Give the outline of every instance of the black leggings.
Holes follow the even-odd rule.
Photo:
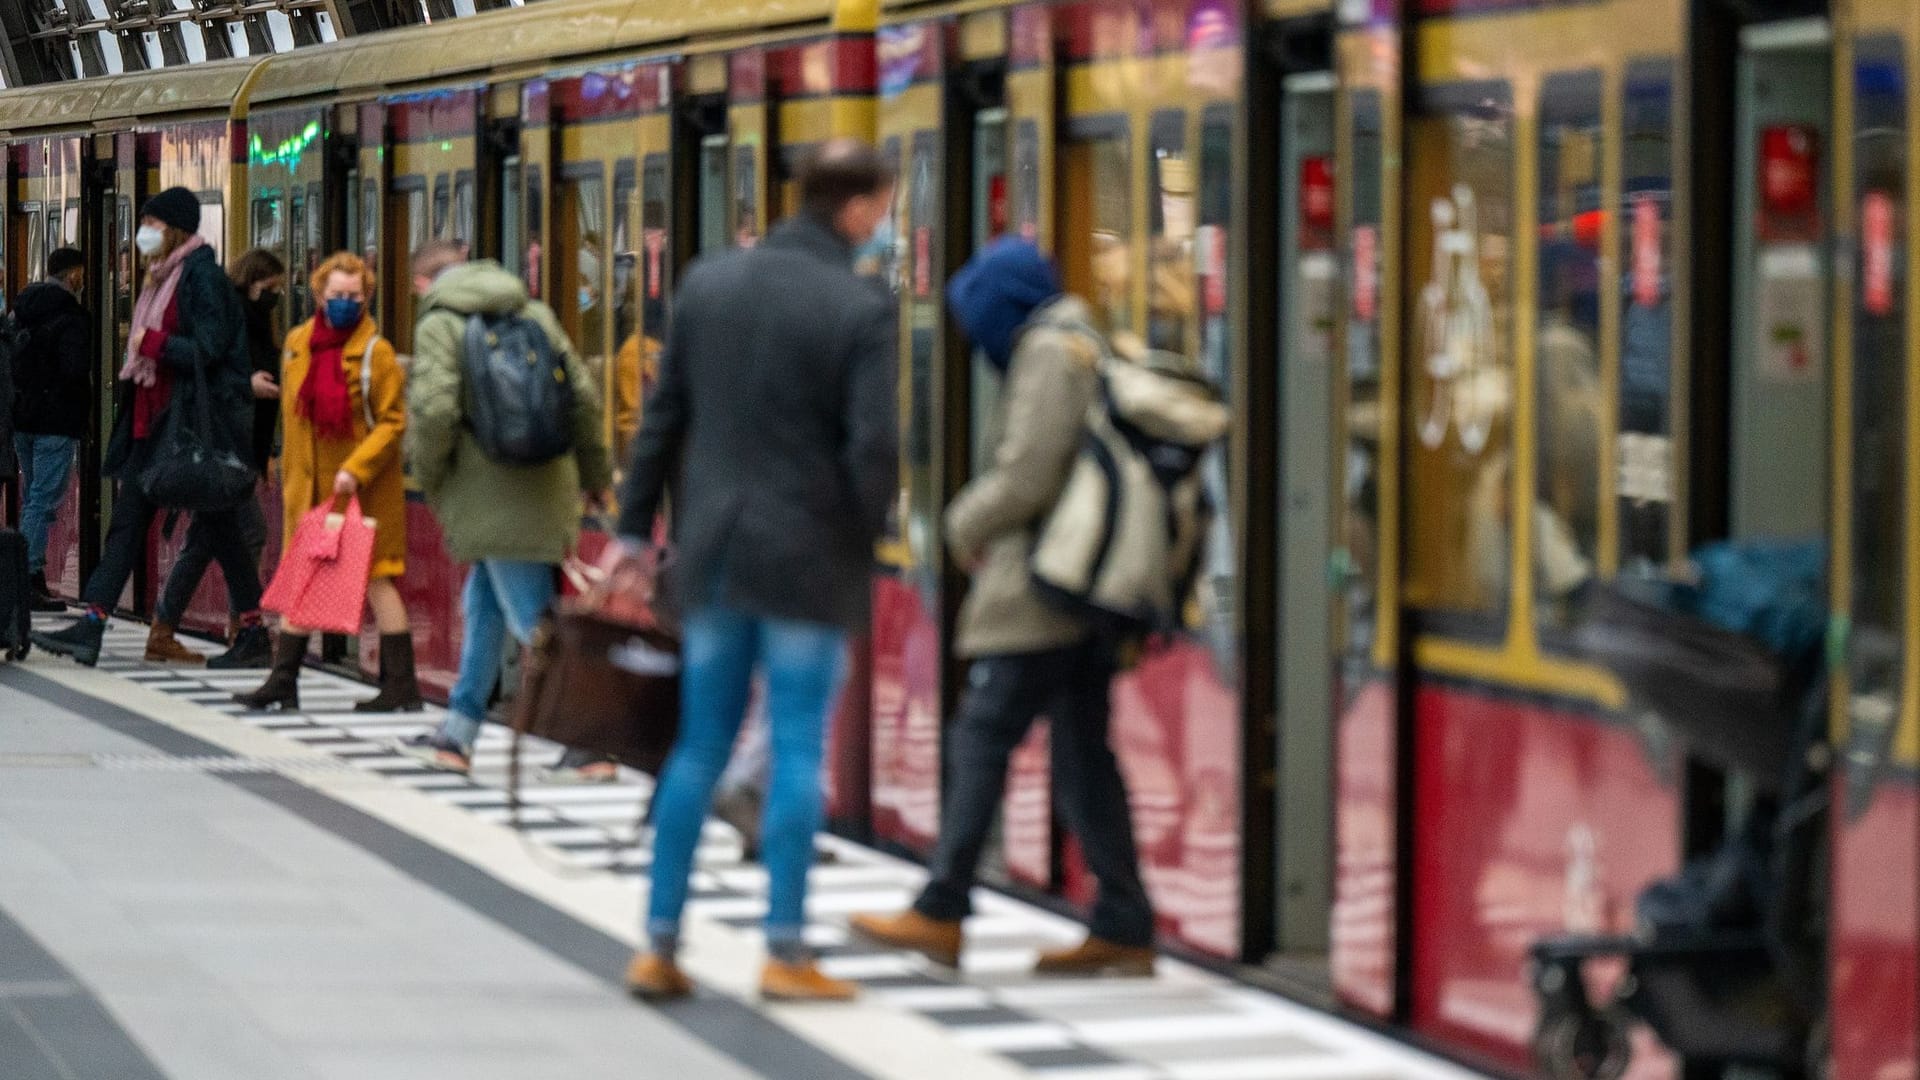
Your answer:
[[[179,625],[209,565],[218,558],[216,534],[223,528],[226,514],[194,514],[188,529],[186,543],[169,572],[155,611],[156,620],[171,626]],[[231,512],[246,545],[251,565],[258,567],[267,539],[266,523],[257,499],[250,498]],[[224,560],[221,567],[226,574],[230,614],[247,614],[257,605],[257,590],[254,606],[243,605]]]
[[[133,483],[121,483],[117,489],[112,515],[101,561],[87,580],[82,599],[90,606],[111,612],[118,603],[138,561],[144,557],[152,523],[165,510],[150,501]],[[246,613],[259,608],[261,592],[258,569],[243,528],[239,510],[195,513],[194,529],[205,535],[205,542],[226,577],[231,602],[237,612]]]

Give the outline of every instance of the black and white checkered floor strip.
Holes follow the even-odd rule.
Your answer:
[[[1177,961],[1163,960],[1153,980],[1040,980],[1029,973],[1036,949],[1077,941],[1082,929],[1071,921],[997,894],[983,892],[967,931],[968,948],[959,974],[850,935],[845,920],[855,912],[896,909],[909,902],[925,877],[918,867],[834,837],[820,841],[836,858],[812,871],[808,934],[829,974],[861,983],[867,999],[916,1013],[950,1032],[955,1041],[994,1053],[1044,1080],[1467,1080],[1476,1075],[1351,1025]],[[640,888],[652,858],[637,832],[652,783],[644,774],[623,770],[619,784],[583,786],[542,784],[539,773],[559,757],[560,747],[534,738],[522,744],[520,807],[516,815],[507,792],[511,736],[493,724],[482,731],[469,778],[434,770],[392,748],[395,739],[428,730],[442,715],[436,707],[423,714],[361,714],[351,707],[373,693],[362,683],[310,669],[301,675],[301,711],[253,713],[230,701],[232,693],[259,685],[261,671],[215,671],[144,663],[145,626],[117,620],[108,630],[99,669],[252,725],[333,757],[340,767],[368,771],[502,827],[514,827],[568,872],[619,875]],[[699,850],[688,915],[752,931],[766,910],[765,871],[741,861],[739,837],[724,824],[709,823]],[[63,620],[36,617],[36,629],[52,629]],[[215,646],[190,640],[188,645],[212,655]]]

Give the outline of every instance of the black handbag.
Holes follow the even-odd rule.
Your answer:
[[[243,454],[223,442],[213,423],[210,390],[204,365],[194,365],[192,402],[182,402],[176,392],[174,406],[168,410],[149,462],[139,476],[139,488],[156,506],[193,512],[226,510],[237,506],[253,495],[256,475]]]

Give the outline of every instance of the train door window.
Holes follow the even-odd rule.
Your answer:
[[[1850,759],[1883,762],[1901,707],[1899,697],[1904,665],[1905,552],[1914,509],[1907,504],[1907,400],[1909,221],[1908,81],[1901,40],[1892,36],[1866,38],[1855,45],[1854,190],[1850,192],[1858,237],[1848,295],[1853,330],[1851,346],[1852,477],[1850,525],[1851,567],[1848,656]]]
[[[1195,352],[1190,336],[1195,308],[1194,247],[1196,170],[1186,151],[1186,115],[1176,110],[1155,114],[1150,128],[1149,181],[1151,186],[1147,334],[1148,347],[1192,359]]]
[[[1225,108],[1210,110],[1202,117],[1195,198],[1193,232],[1182,267],[1179,291],[1162,304],[1174,309],[1183,304],[1195,324],[1192,339],[1198,347],[1197,366],[1232,404],[1235,378],[1231,366],[1229,310],[1228,238],[1231,234],[1234,174],[1232,114]],[[1211,448],[1203,464],[1203,478],[1209,500],[1216,509],[1202,562],[1203,617],[1218,676],[1229,682],[1237,678],[1238,609],[1234,599],[1238,593],[1237,568],[1238,501],[1233,498],[1228,482],[1229,447],[1224,441]],[[1169,207],[1168,227],[1155,241],[1160,244],[1171,243],[1177,218]],[[1163,204],[1168,202],[1165,161],[1161,163]]]
[[[728,138],[723,133],[703,136],[700,154],[699,185],[699,253],[722,250],[729,245],[728,223]]]
[[[1089,299],[1105,328],[1116,333],[1134,327],[1132,303],[1132,173],[1130,140],[1124,119],[1095,120],[1072,124],[1064,156],[1064,185],[1059,260],[1068,291]]]
[[[945,202],[938,187],[942,175],[940,133],[922,129],[910,136],[903,196],[907,214],[908,253],[903,304],[907,312],[910,332],[905,368],[907,400],[903,445],[908,475],[902,478],[908,487],[907,530],[916,585],[930,597],[938,587],[938,551],[942,494],[934,472],[934,398],[939,339],[936,272],[942,235],[938,208]]]
[[[543,261],[543,241],[545,230],[546,191],[541,166],[529,165],[525,168],[526,198],[523,208],[525,217],[526,237],[524,276],[530,293],[537,298],[543,295],[541,272]]]
[[[360,240],[363,258],[371,265],[379,266],[380,231],[379,210],[380,204],[378,180],[368,177],[363,182],[360,210],[361,225]]]
[[[608,340],[613,343],[615,361],[611,374],[607,405],[612,417],[613,447],[622,452],[638,429],[644,351],[636,327],[638,297],[636,287],[638,260],[633,227],[638,205],[636,163],[626,159],[616,167],[609,253],[611,257],[609,292],[613,333]]]
[[[226,210],[222,195],[218,192],[200,192],[201,224],[198,232],[214,253],[216,259],[224,264],[226,260],[226,249],[227,229],[225,219]]]
[[[1672,451],[1675,437],[1672,403],[1676,375],[1672,345],[1671,228],[1673,188],[1673,83],[1671,66],[1661,61],[1630,65],[1626,76],[1621,145],[1622,194],[1620,240],[1621,308],[1618,435],[1615,449],[1621,570],[1642,574],[1654,574],[1670,555],[1671,509],[1679,495]]]
[[[476,179],[472,171],[460,171],[454,178],[452,216],[450,238],[472,247],[477,229]]]
[[[561,177],[554,238],[555,305],[566,331],[598,378],[605,368],[605,334],[603,323],[606,288],[604,278],[607,239],[606,202],[607,184],[601,164],[593,163]]]
[[[762,235],[760,184],[758,164],[758,148],[752,144],[734,147],[732,160],[730,219],[733,231],[733,242],[739,247],[753,247]]]
[[[296,190],[293,197],[289,226],[290,246],[289,271],[286,291],[289,299],[290,320],[294,323],[304,320],[311,312],[311,290],[308,281],[313,253],[316,247],[315,220],[319,215],[314,212],[314,190],[311,185],[304,191]]]
[[[1545,621],[1563,622],[1567,595],[1589,577],[1600,544],[1600,469],[1606,397],[1599,368],[1601,307],[1600,213],[1602,202],[1602,164],[1607,158],[1601,115],[1602,81],[1598,71],[1549,75],[1542,83],[1538,150],[1539,228],[1536,352],[1536,500],[1532,535],[1536,614]]]
[[[1407,551],[1408,604],[1435,611],[1495,613],[1505,605],[1509,581],[1512,478],[1510,411],[1513,389],[1511,270],[1514,224],[1512,97],[1506,83],[1423,86],[1410,126],[1408,227],[1405,294],[1409,300],[1408,505],[1411,533],[1421,539]]]
[[[976,112],[973,125],[972,212],[973,246],[977,250],[1007,230],[1008,113],[1005,108],[991,108]],[[976,476],[989,465],[989,420],[998,404],[1000,381],[984,354],[976,349],[972,368],[971,391],[971,460]]]
[[[499,254],[502,264],[511,267],[519,263],[522,246],[525,241],[523,217],[524,193],[521,187],[521,158],[515,154],[507,156],[502,160],[497,188],[500,194],[499,213]]]
[[[134,269],[134,207],[130,197],[122,196],[116,200],[115,230],[114,237],[116,263],[113,285],[116,319],[123,326],[130,324],[133,309]],[[123,351],[123,347],[115,349],[116,353]]]
[[[404,353],[410,351],[415,298],[406,282],[411,281],[407,271],[411,256],[430,238],[430,206],[426,178],[418,176],[395,177],[390,203],[391,251],[387,264],[373,263],[378,273],[390,284],[386,291],[392,308],[382,322],[383,331],[398,350]]]
[[[1039,124],[1035,119],[1024,119],[1016,127],[1013,140],[1012,187],[1012,225],[1021,236],[1036,242],[1040,240],[1039,231],[1041,199],[1041,157]]]
[[[449,238],[451,234],[449,230],[452,205],[451,182],[449,175],[441,174],[434,179],[432,203],[432,226],[430,235],[434,238]]]
[[[277,194],[254,199],[252,206],[251,240],[252,246],[276,249],[283,244],[283,203],[281,197]]]
[[[68,199],[62,215],[62,226],[60,242],[57,246],[77,246],[80,240],[81,224],[81,207],[78,199]]]
[[[358,168],[348,169],[344,186],[344,197],[342,211],[343,223],[347,246],[351,247],[360,242],[363,234],[361,188]]]
[[[27,225],[27,258],[21,269],[24,278],[15,288],[16,294],[25,283],[40,280],[45,263],[46,243],[45,213],[39,203],[24,203],[22,209]]]

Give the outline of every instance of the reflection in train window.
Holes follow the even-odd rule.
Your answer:
[[[291,321],[296,322],[305,319],[311,310],[311,291],[307,279],[312,240],[311,230],[310,195],[296,190],[293,196],[289,225],[290,247],[289,271],[286,291],[289,299]]]
[[[1198,368],[1229,400],[1232,394],[1231,348],[1228,301],[1230,294],[1228,239],[1232,230],[1233,171],[1232,114],[1222,111],[1208,115],[1201,127],[1197,200],[1198,222],[1183,273],[1188,286],[1192,317],[1197,318]],[[1202,617],[1218,674],[1225,680],[1234,678],[1238,669],[1238,564],[1236,536],[1240,534],[1239,502],[1233,498],[1228,476],[1229,448],[1224,441],[1210,450],[1202,466],[1208,500],[1216,511],[1208,534],[1202,568]],[[1157,242],[1169,240],[1169,230]]]
[[[1874,37],[1858,43],[1854,120],[1855,184],[1852,196],[1859,235],[1849,301],[1854,328],[1852,347],[1852,485],[1850,535],[1852,556],[1848,648],[1849,699],[1856,747],[1864,737],[1885,739],[1897,714],[1904,653],[1905,552],[1913,511],[1906,501],[1907,312],[1908,208],[1907,78],[1900,39]]]
[[[452,202],[450,178],[443,173],[434,180],[432,207],[433,211],[431,234],[432,238],[445,238],[449,236],[449,221]]]
[[[1672,289],[1667,269],[1671,262],[1673,191],[1672,111],[1673,85],[1671,64],[1648,61],[1629,68],[1625,86],[1621,154],[1622,184],[1619,278],[1621,312],[1619,374],[1619,432],[1616,455],[1621,570],[1648,574],[1666,561],[1672,549],[1668,530],[1678,524],[1670,509],[1682,495],[1672,449],[1680,435],[1673,412]]]
[[[282,246],[284,240],[282,216],[284,206],[278,194],[254,199],[252,207],[251,235],[253,246],[277,249]]]
[[[361,242],[362,256],[370,265],[379,266],[379,212],[380,202],[378,181],[370,177],[364,180],[360,209],[361,219]]]
[[[1191,358],[1195,350],[1189,337],[1196,304],[1193,253],[1195,234],[1195,167],[1186,152],[1185,114],[1177,111],[1158,113],[1152,121],[1149,163],[1152,197],[1149,207],[1150,226],[1147,343],[1150,348]]]
[[[762,234],[760,209],[758,159],[757,148],[751,145],[735,147],[732,157],[732,174],[730,178],[732,187],[731,218],[734,244],[741,247],[753,247]]]
[[[124,336],[130,323],[133,307],[134,271],[134,207],[130,197],[122,196],[116,200],[115,221],[115,269],[113,286],[116,320],[121,327],[122,338],[116,342],[114,353],[118,355],[124,352]]]
[[[526,240],[523,231],[522,213],[524,193],[521,187],[521,158],[517,154],[505,157],[501,162],[498,189],[500,193],[498,255],[502,265],[512,268]]]
[[[729,244],[727,223],[728,209],[728,139],[723,133],[703,137],[700,154],[699,193],[699,253],[723,250]]]
[[[1012,212],[1013,226],[1022,237],[1040,242],[1041,164],[1039,129],[1037,121],[1025,118],[1016,125],[1013,149],[1012,191],[1013,207]]]
[[[612,416],[614,448],[622,451],[638,427],[642,351],[636,330],[635,272],[638,260],[632,228],[638,200],[634,161],[628,160],[618,163],[615,180],[610,252],[612,261],[608,295],[612,299],[613,337],[616,351],[607,401]]]
[[[1424,88],[1419,111],[1411,118],[1406,273],[1410,383],[1407,401],[1409,531],[1424,540],[1408,549],[1407,600],[1416,607],[1462,612],[1493,612],[1505,605],[1510,574],[1512,353],[1511,269],[1514,222],[1511,94],[1505,84],[1453,85]]]
[[[213,252],[217,261],[226,262],[226,242],[227,232],[225,218],[226,209],[219,193],[201,193],[201,221],[199,233]]]
[[[450,238],[471,246],[475,237],[477,217],[475,183],[474,173],[464,170],[455,177]]]
[[[1086,134],[1065,146],[1065,190],[1061,211],[1060,262],[1068,290],[1087,299],[1107,330],[1117,332],[1134,328],[1132,296],[1132,182],[1130,141],[1124,123],[1087,125]]]
[[[541,166],[529,165],[525,168],[526,192],[524,205],[526,236],[524,276],[530,293],[537,298],[544,295],[542,286],[543,244],[545,228],[546,193]]]
[[[1541,619],[1557,621],[1565,617],[1564,599],[1590,576],[1598,552],[1600,459],[1606,404],[1599,366],[1602,164],[1606,157],[1601,116],[1602,84],[1599,72],[1551,75],[1543,82],[1538,157],[1539,189],[1538,318],[1536,342],[1536,508],[1532,539],[1536,610]]]
[[[23,212],[28,228],[27,247],[28,263],[23,269],[27,281],[38,281],[42,277],[45,264],[45,217],[39,204],[29,203],[23,205]]]

